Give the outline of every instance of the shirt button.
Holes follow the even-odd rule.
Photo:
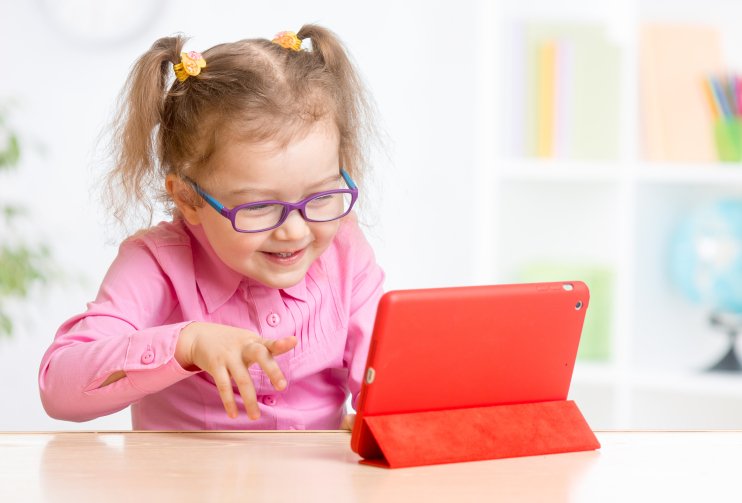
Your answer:
[[[280,318],[278,314],[274,313],[270,313],[267,318],[267,322],[269,326],[273,327],[277,326],[280,322]]]
[[[141,358],[141,362],[144,364],[149,364],[153,362],[154,358],[154,352],[150,349],[148,349],[148,350],[144,352]]]
[[[267,395],[263,397],[263,402],[265,405],[272,406],[276,405],[277,401],[273,395]]]

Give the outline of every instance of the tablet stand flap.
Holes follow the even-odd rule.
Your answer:
[[[600,449],[600,444],[574,402],[558,401],[446,410],[439,411],[372,416],[363,418],[380,449],[382,457],[360,460],[364,464],[394,468],[570,452]]]

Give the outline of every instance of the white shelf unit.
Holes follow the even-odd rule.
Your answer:
[[[594,429],[742,429],[742,376],[711,374],[702,371],[725,354],[727,337],[708,328],[705,310],[688,302],[673,287],[664,268],[671,231],[679,218],[697,205],[722,197],[742,198],[742,164],[706,164],[654,163],[641,160],[639,152],[638,27],[644,20],[694,22],[696,13],[709,12],[709,2],[689,1],[679,10],[666,0],[527,0],[512,2],[482,0],[479,31],[485,41],[480,46],[479,88],[480,105],[476,191],[477,196],[476,277],[479,284],[513,282],[517,268],[537,259],[557,260],[612,267],[615,281],[610,362],[606,363],[577,362],[569,397],[575,399]],[[530,20],[547,21],[598,22],[607,26],[622,50],[620,157],[614,161],[589,161],[513,158],[503,146],[509,134],[507,78],[511,78],[504,33],[511,23]],[[742,6],[729,1],[712,0],[711,12],[735,12],[742,16]],[[718,23],[722,30],[730,26],[729,20],[702,18],[697,19]]]

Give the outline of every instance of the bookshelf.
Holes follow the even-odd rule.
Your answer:
[[[572,161],[560,159],[547,160],[510,158],[503,160],[498,172],[498,179],[505,181],[549,181],[608,182],[617,183],[625,178],[638,185],[657,183],[681,185],[685,184],[712,185],[742,184],[742,165],[728,164],[712,164],[639,162],[624,164],[606,161]]]
[[[742,429],[742,376],[711,374],[702,371],[721,357],[728,341],[724,335],[709,329],[704,310],[687,302],[672,286],[664,269],[668,240],[674,223],[684,212],[701,203],[723,197],[742,197],[742,164],[714,163],[667,163],[643,161],[640,152],[638,27],[645,21],[717,23],[727,52],[730,38],[738,35],[723,12],[742,15],[742,6],[729,1],[684,2],[681,10],[665,0],[582,1],[576,0],[503,2],[483,0],[480,4],[479,31],[487,42],[479,45],[478,93],[481,106],[478,122],[476,182],[477,229],[488,229],[475,235],[476,278],[480,284],[516,282],[515,269],[538,257],[610,267],[614,274],[610,359],[604,363],[578,360],[569,397],[576,400],[594,429]],[[507,149],[512,125],[509,121],[508,69],[513,67],[505,36],[511,23],[532,20],[604,23],[621,48],[619,158],[596,161],[515,157]],[[735,65],[734,55],[725,55],[729,64]]]

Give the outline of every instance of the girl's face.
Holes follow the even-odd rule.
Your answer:
[[[256,145],[241,143],[232,143],[219,153],[220,164],[213,175],[202,182],[203,190],[229,209],[242,204],[266,200],[297,202],[317,192],[345,187],[340,173],[339,158],[339,138],[334,128],[317,127],[303,139],[290,143],[286,149],[276,149],[273,144]],[[175,184],[185,184],[174,175],[169,175],[165,185],[189,223],[202,226],[211,245],[221,260],[234,270],[273,288],[287,288],[299,283],[311,265],[330,245],[338,229],[340,220],[319,223],[305,221],[298,211],[292,211],[282,225],[272,230],[254,233],[242,233],[234,230],[230,220],[222,216],[207,204],[197,207],[187,205],[178,195]],[[293,253],[286,259],[275,254]]]

